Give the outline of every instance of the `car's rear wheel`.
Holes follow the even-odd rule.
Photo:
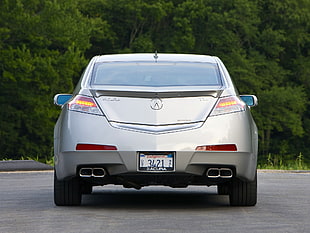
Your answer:
[[[217,189],[218,195],[228,195],[229,193],[229,184],[225,183],[223,184],[219,184],[217,185]]]
[[[91,194],[92,192],[93,186],[90,184],[84,183],[83,185],[82,183],[81,189],[81,193],[84,194]]]
[[[80,186],[78,178],[73,178],[69,180],[58,180],[56,175],[54,172],[54,203],[58,206],[73,206],[80,205],[81,203],[81,196],[82,198]]]
[[[254,181],[249,182],[245,182],[239,179],[235,178],[232,181],[229,194],[230,204],[232,206],[252,206],[256,205],[257,201],[257,175],[256,173]]]

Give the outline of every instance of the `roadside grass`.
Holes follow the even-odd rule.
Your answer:
[[[38,156],[34,157],[30,157],[32,156],[24,158],[22,156],[21,160],[33,160],[39,162],[44,163],[51,166],[54,166],[54,157],[50,157],[40,158]]]
[[[266,161],[259,162],[257,168],[260,169],[264,169],[283,170],[310,170],[310,165],[305,162],[302,153],[300,153],[297,157],[296,159],[286,159],[282,157],[284,156],[268,154],[268,156]]]

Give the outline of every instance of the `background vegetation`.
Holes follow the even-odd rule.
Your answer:
[[[310,108],[309,104],[310,90],[310,61],[309,57],[310,39],[310,0],[116,0],[0,0],[0,150],[0,158],[16,158],[32,156],[50,159],[52,155],[53,127],[59,113],[60,109],[54,106],[52,99],[55,94],[71,92],[88,60],[93,56],[98,54],[144,52],[163,52],[205,54],[216,55],[224,61],[239,88],[240,93],[257,95],[259,99],[259,106],[252,110],[259,129],[260,149],[260,164],[270,163],[272,157],[279,161],[301,161],[310,162]]]

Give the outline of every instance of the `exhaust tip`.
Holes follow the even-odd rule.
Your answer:
[[[79,173],[80,177],[91,177],[92,175],[92,168],[81,168]]]
[[[105,170],[102,168],[93,168],[92,176],[95,177],[104,177],[106,174]]]
[[[220,175],[219,169],[217,168],[210,168],[206,171],[208,172],[206,173],[208,178],[218,178]]]
[[[209,178],[231,178],[233,175],[233,173],[231,169],[229,168],[209,168],[206,173],[206,176]]]
[[[231,178],[232,176],[232,170],[228,168],[221,168],[220,171],[220,177],[227,178]]]
[[[79,172],[79,176],[83,178],[96,177],[102,178],[102,177],[106,176],[107,173],[106,173],[105,169],[101,168],[81,168]]]

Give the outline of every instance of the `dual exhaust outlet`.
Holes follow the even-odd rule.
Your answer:
[[[229,168],[209,168],[206,173],[206,176],[209,178],[232,178],[233,174],[232,170]]]
[[[206,176],[209,178],[232,178],[233,174],[232,170],[229,168],[209,168],[206,173]],[[107,172],[102,168],[81,168],[79,172],[79,176],[85,178],[93,177],[102,178],[106,176],[107,174]]]
[[[106,173],[105,169],[101,168],[81,168],[79,172],[79,176],[85,178],[94,177],[98,178],[102,178],[106,176],[107,173]]]

